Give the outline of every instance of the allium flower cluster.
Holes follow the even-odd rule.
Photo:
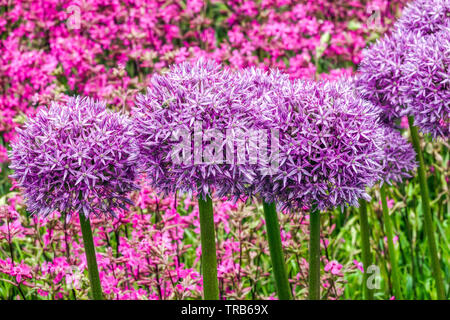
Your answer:
[[[402,35],[398,33],[394,33],[379,40],[368,49],[363,51],[364,57],[359,66],[359,74],[355,82],[357,89],[363,97],[382,109],[381,118],[387,123],[391,123],[403,114],[404,104],[403,95],[404,77],[402,71],[402,65],[410,48],[406,43],[415,43],[413,34]]]
[[[416,169],[417,165],[416,160],[416,154],[411,144],[403,137],[399,131],[392,127],[385,125],[384,127],[383,142],[384,156],[382,162],[383,168],[382,175],[382,183],[385,182],[389,184],[392,182],[401,182],[405,178],[411,177],[410,172]]]
[[[450,0],[417,0],[408,3],[404,9],[401,17],[394,25],[395,28],[404,32],[412,32],[421,33],[422,35],[433,34],[442,31],[446,28],[450,27]]]
[[[272,183],[262,183],[263,180],[271,181],[271,176],[278,171],[280,158],[279,147],[279,128],[273,121],[284,115],[278,105],[282,100],[280,93],[292,92],[292,82],[287,74],[281,72],[277,69],[269,69],[267,72],[260,68],[249,67],[239,71],[236,76],[240,78],[239,82],[247,85],[245,88],[245,95],[248,102],[253,107],[253,129],[258,128],[261,132],[265,133],[265,142],[253,141],[258,152],[258,158],[255,164],[248,167],[254,175],[255,179],[252,184],[248,184],[245,190],[245,194],[249,196],[255,193],[268,194],[272,194]],[[272,196],[269,201],[276,201]]]
[[[246,185],[252,183],[253,175],[251,165],[237,164],[235,150],[236,143],[245,143],[245,131],[253,126],[255,113],[244,93],[250,84],[230,71],[224,69],[214,61],[201,59],[195,62],[186,62],[172,66],[168,72],[162,75],[154,74],[146,95],[138,95],[134,113],[136,132],[140,147],[141,159],[147,176],[154,187],[166,193],[172,193],[177,190],[192,192],[206,196],[216,189],[218,195],[230,195],[241,196],[245,191]]]
[[[105,104],[88,98],[70,98],[67,104],[61,105],[54,103],[48,108],[41,109],[34,119],[28,120],[23,129],[18,130],[17,141],[12,145],[11,160],[11,168],[15,170],[13,177],[23,187],[29,211],[45,216],[56,210],[70,214],[74,211],[82,212],[87,216],[101,213],[114,215],[114,209],[125,208],[126,203],[132,203],[126,197],[126,193],[137,188],[134,183],[137,173],[138,148],[134,137],[130,119],[124,115],[107,110]]]
[[[408,108],[408,112],[414,116],[415,121],[415,125],[419,126],[423,132],[431,133],[433,137],[450,137],[450,27],[444,30],[424,37],[417,40],[411,47],[410,53],[406,57],[404,63],[401,68],[404,80],[402,88],[402,95]]]
[[[383,111],[381,117],[387,124],[392,125],[392,121],[403,115],[411,115],[415,117],[415,125],[419,126],[423,132],[430,133],[434,136],[448,137],[450,128],[449,114],[450,110],[449,70],[450,44],[450,0],[418,0],[413,2],[405,9],[402,17],[395,25],[391,35],[386,36],[364,51],[364,57],[359,67],[360,74],[356,84],[358,89],[364,97],[380,107]]]
[[[281,90],[284,88],[289,88],[291,83],[290,79],[288,74],[282,72],[277,69],[270,69],[266,71],[260,68],[254,67],[251,67],[240,70],[237,75],[240,77],[242,82],[249,82],[250,86],[246,88],[246,95],[248,99],[254,101],[260,99],[258,103],[262,103],[269,98],[269,96],[277,93],[276,89]],[[267,108],[260,108],[260,111],[266,112]]]
[[[357,95],[350,81],[324,82],[296,81],[289,87],[274,87],[275,93],[265,95],[266,101],[256,103],[263,109],[268,108],[269,113],[274,114],[271,125],[280,129],[280,164],[278,172],[272,176],[260,176],[258,190],[267,201],[277,201],[284,207],[298,207],[316,205],[321,210],[336,206],[349,205],[357,206],[359,198],[371,199],[366,192],[366,187],[371,186],[378,180],[382,169],[381,162],[383,151],[381,146],[383,131],[378,122],[380,109]]]

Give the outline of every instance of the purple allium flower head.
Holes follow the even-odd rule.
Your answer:
[[[34,118],[27,121],[23,129],[19,129],[16,142],[12,144],[11,159],[11,167],[16,172],[12,175],[25,190],[25,194],[29,212],[45,216],[56,210],[66,213],[70,216],[75,211],[84,213],[87,217],[92,214],[114,215],[114,209],[121,208],[126,209],[125,203],[133,203],[126,197],[126,193],[137,188],[134,183],[137,173],[136,165],[138,156],[138,150],[131,124],[130,119],[124,115],[107,110],[104,103],[85,98],[69,98],[68,103],[63,105],[52,103],[50,107],[41,109]]]
[[[266,71],[260,68],[254,67],[249,67],[238,72],[236,76],[240,77],[240,82],[246,84],[245,88],[245,96],[253,111],[253,126],[261,132],[265,134],[265,143],[258,142],[257,146],[258,150],[258,160],[255,165],[250,167],[253,171],[255,179],[252,183],[248,184],[245,190],[245,194],[249,196],[256,192],[263,194],[267,192],[264,190],[268,187],[267,194],[274,194],[270,183],[261,183],[262,180],[271,181],[271,176],[278,170],[279,160],[279,143],[278,139],[279,131],[278,124],[282,122],[288,115],[284,108],[281,107],[281,104],[290,102],[285,97],[289,97],[293,92],[293,84],[288,75],[276,69],[270,69]]]
[[[236,140],[242,137],[237,131],[245,131],[253,126],[255,113],[248,102],[245,93],[251,83],[244,78],[238,77],[228,69],[224,69],[214,61],[201,59],[195,62],[186,62],[172,66],[166,74],[152,76],[151,84],[145,95],[139,95],[136,100],[136,105],[133,111],[137,137],[140,145],[141,159],[150,182],[157,189],[165,193],[172,193],[178,190],[192,192],[205,196],[215,190],[219,196],[226,195],[240,196],[244,194],[247,184],[251,184],[254,176],[251,165],[239,164],[228,156],[236,154],[227,150],[234,150]],[[211,151],[211,146],[218,147],[215,151]]]
[[[401,68],[404,80],[401,94],[408,109],[408,113],[414,116],[415,123],[424,133],[431,133],[433,137],[440,136],[444,138],[450,137],[450,28],[418,39],[415,43],[411,43],[411,49],[405,59],[404,63]]]
[[[416,117],[415,122],[424,132],[428,132],[435,136],[448,137],[450,125],[449,116],[449,70],[450,4],[450,0],[418,0],[411,3],[405,8],[402,16],[397,22],[392,33],[379,40],[368,49],[363,52],[365,56],[359,67],[360,72],[356,85],[362,96],[380,107],[383,111],[381,118],[390,126],[400,115],[412,115]]]
[[[359,66],[359,74],[356,80],[356,87],[364,99],[366,99],[382,109],[381,117],[383,121],[390,124],[403,114],[404,102],[402,93],[404,84],[404,78],[402,72],[402,66],[409,49],[408,43],[414,43],[416,37],[412,34],[401,34],[397,32],[380,39],[363,52],[364,57]]]
[[[405,33],[409,32],[420,33],[423,35],[431,34],[442,31],[445,28],[450,27],[450,0],[416,0],[409,3],[403,10],[402,15],[393,27]]]
[[[287,102],[284,97],[293,93],[293,82],[289,79],[289,75],[282,72],[277,69],[270,69],[266,71],[260,68],[254,67],[249,67],[238,72],[237,75],[240,79],[240,83],[244,84],[245,96],[247,103],[251,105],[254,111],[253,120],[254,127],[265,130],[278,129],[273,127],[273,121],[274,117],[286,117],[287,115],[279,105]],[[266,169],[261,167],[258,169]]]
[[[250,67],[240,71],[238,75],[242,80],[242,82],[249,82],[250,86],[246,87],[246,94],[247,98],[252,100],[253,104],[255,99],[268,99],[270,95],[278,93],[276,89],[282,90],[290,86],[290,82],[289,75],[282,72],[277,69],[270,69],[266,71],[260,68],[254,67]]]
[[[259,104],[261,108],[277,109],[273,116],[271,125],[279,129],[280,159],[278,172],[271,176],[260,176],[257,190],[268,202],[275,201],[281,203],[281,207],[291,207],[295,208],[316,204],[320,210],[343,205],[358,205],[358,198],[370,199],[365,188],[371,186],[379,180],[382,168],[381,163],[383,152],[381,144],[383,131],[378,122],[380,109],[358,95],[349,81],[342,80],[337,82],[324,82],[296,81],[289,87],[280,88],[275,87],[275,94],[266,95],[274,98],[265,104]]]
[[[417,167],[416,158],[416,154],[411,144],[403,137],[399,131],[392,127],[387,125],[383,126],[384,131],[383,140],[384,157],[382,161],[383,167],[382,176],[382,183],[385,182],[389,184],[392,182],[401,182],[403,178],[407,178],[411,177],[410,172],[414,171]]]

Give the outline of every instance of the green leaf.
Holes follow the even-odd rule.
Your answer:
[[[359,30],[361,27],[362,26],[360,22],[356,20],[350,20],[348,23],[347,29],[348,28],[349,30],[356,31],[354,30]]]
[[[323,33],[320,39],[320,44],[323,45],[328,44],[331,39],[331,34],[329,32],[325,32],[324,35]]]

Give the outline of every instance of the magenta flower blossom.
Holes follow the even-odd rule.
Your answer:
[[[260,113],[264,114],[264,109],[271,110],[266,114],[273,114],[271,125],[280,129],[280,169],[272,176],[260,176],[258,190],[268,203],[274,201],[280,202],[282,207],[291,207],[300,208],[305,205],[310,206],[314,204],[321,210],[336,206],[349,205],[358,206],[358,198],[370,200],[370,196],[366,192],[366,187],[371,186],[379,179],[382,168],[381,163],[383,152],[381,145],[383,131],[378,122],[380,109],[357,95],[349,81],[331,82],[309,82],[297,81],[289,87],[279,88],[275,87],[275,94],[266,94],[272,98],[264,103],[257,102],[261,109]]]
[[[353,262],[357,269],[358,268],[363,274],[364,272],[363,263],[361,262],[359,262],[355,259],[354,258]]]
[[[194,63],[186,62],[172,66],[168,72],[162,75],[154,74],[146,95],[139,95],[134,110],[137,137],[140,146],[141,160],[150,183],[161,192],[172,193],[177,190],[197,193],[205,196],[210,195],[213,189],[217,190],[218,196],[227,195],[241,196],[245,193],[246,185],[252,183],[254,175],[250,165],[240,164],[226,157],[236,153],[223,150],[234,150],[236,140],[243,140],[245,135],[233,134],[237,131],[241,132],[253,127],[255,115],[245,94],[245,88],[250,87],[250,82],[243,80],[213,61],[201,59]]]
[[[138,150],[129,118],[121,114],[107,110],[104,103],[87,98],[70,98],[67,104],[61,105],[54,103],[48,108],[41,109],[34,119],[28,120],[23,129],[18,130],[17,141],[12,145],[11,160],[11,168],[16,171],[12,176],[23,187],[29,211],[45,216],[56,210],[70,214],[74,211],[83,212],[86,216],[103,213],[114,215],[115,208],[126,208],[125,203],[133,203],[126,197],[126,193],[137,188],[134,183],[137,173],[136,165],[138,156]]]
[[[411,177],[410,172],[414,171],[417,167],[416,154],[411,144],[403,137],[399,131],[389,126],[383,126],[384,130],[383,139],[384,156],[382,161],[383,169],[382,176],[383,182],[390,184],[392,181],[397,182],[401,182],[403,178],[407,178]]]
[[[430,133],[434,137],[440,136],[444,138],[450,137],[450,27],[436,33],[419,38],[411,45],[411,49],[400,69],[404,79],[401,93],[408,108],[408,112],[414,116],[416,126],[426,133]]]
[[[326,272],[331,272],[331,274],[336,275],[340,274],[341,270],[343,267],[342,265],[335,260],[329,262],[325,265],[324,270]]]

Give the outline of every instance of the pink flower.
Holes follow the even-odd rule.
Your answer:
[[[45,297],[46,297],[50,294],[49,293],[41,289],[37,289],[37,293],[42,296]]]
[[[353,262],[358,269],[363,273],[364,273],[363,263],[361,262],[356,261],[358,260],[353,260]]]
[[[401,118],[401,122],[400,124],[401,128],[406,129],[410,128],[409,127],[408,117],[406,116],[402,116]]]
[[[325,265],[324,270],[326,272],[330,272],[334,275],[336,275],[340,274],[340,270],[344,267],[342,265],[337,262],[338,261],[332,260],[334,261],[331,261]]]
[[[204,1],[202,0],[187,0],[186,7],[187,10],[189,11],[189,10],[195,13],[197,13],[201,11],[203,7],[204,3]]]
[[[387,205],[389,209],[393,208],[393,207],[395,203],[396,202],[392,199],[390,199],[386,197],[386,199]],[[379,201],[379,204],[382,205],[382,203],[383,202]]]
[[[396,245],[399,239],[398,235],[395,235],[393,238],[393,244]],[[384,241],[387,246],[387,238],[385,235],[384,240]]]
[[[7,152],[7,150],[4,146],[0,145],[0,164],[8,161],[9,160]]]

